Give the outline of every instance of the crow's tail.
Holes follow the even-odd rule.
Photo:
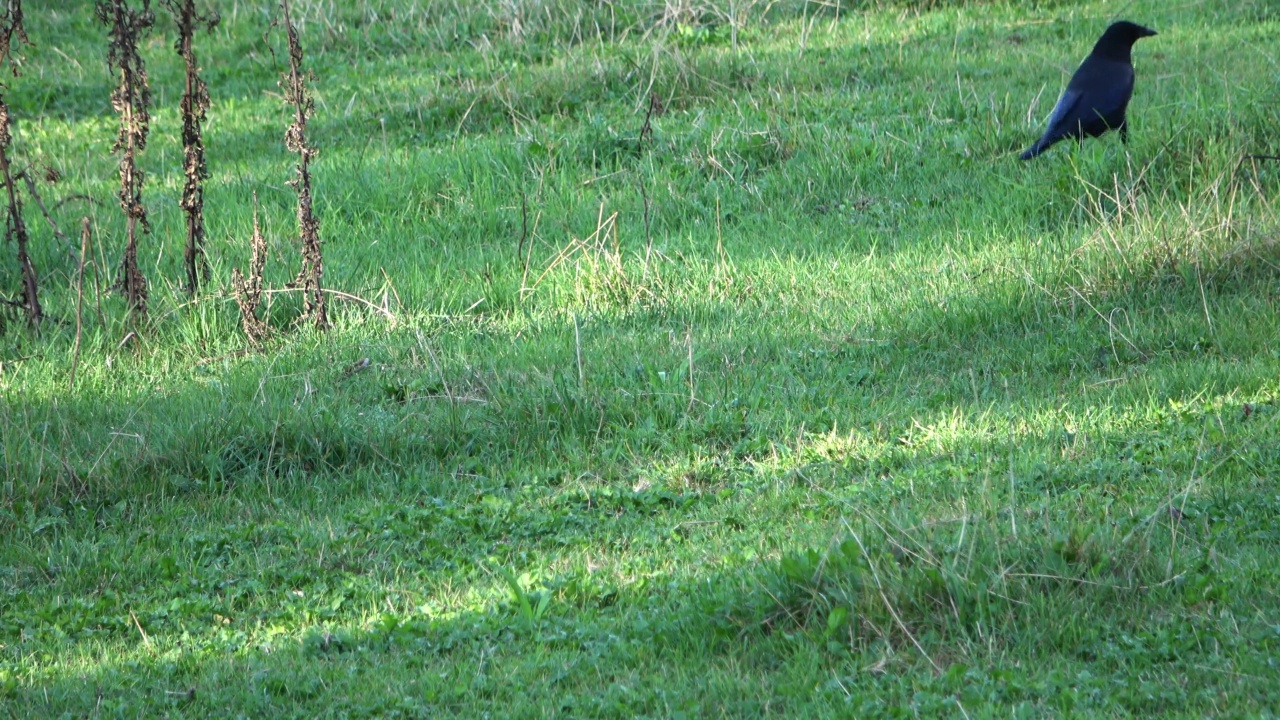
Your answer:
[[[1029,160],[1038,156],[1049,146],[1042,138],[1023,152],[1020,156],[1020,160]]]

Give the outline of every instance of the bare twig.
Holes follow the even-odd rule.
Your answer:
[[[692,325],[686,329],[687,356],[688,364],[688,382],[690,395],[689,400],[689,404],[686,412],[691,411],[696,403],[696,389],[694,371],[694,362],[692,332]]]
[[[639,183],[643,206],[643,217],[646,241],[646,246],[644,264],[642,272],[641,287],[645,284],[650,267],[653,243],[650,214],[651,203],[648,194],[645,180],[642,176]],[[637,148],[638,153],[643,152],[646,137],[652,142],[653,132],[651,121],[654,116],[664,114],[665,106],[656,92],[650,92],[650,99],[643,124],[640,131]]]
[[[385,317],[394,325],[398,322],[396,316],[383,306],[360,296],[330,288],[323,288],[322,292],[329,295],[365,306],[377,312]],[[262,290],[261,295],[274,295],[292,292],[301,292],[303,288],[293,287]]]
[[[1107,324],[1113,336],[1117,335],[1137,353],[1141,357],[1145,358],[1148,356],[1140,349],[1125,335],[1116,327],[1110,316],[1104,315],[1078,290],[1072,286],[1068,288],[1095,313],[1100,318]],[[1118,353],[1115,353],[1114,346],[1114,336],[1112,342],[1113,354],[1119,359]]]
[[[880,598],[900,629],[912,643],[921,655],[939,673],[944,672],[941,667],[927,652],[907,627],[886,595],[875,563],[869,555],[858,534],[845,523],[846,529],[857,544],[871,571]]]
[[[137,618],[135,613],[130,609],[129,614],[135,626],[147,647],[151,647],[151,641],[148,635],[143,628]]]
[[[647,192],[645,179],[642,177],[638,183],[642,199],[643,207],[643,218],[645,230],[646,246],[641,281],[643,287],[647,280],[647,276],[649,272],[653,247],[653,239],[651,231],[650,212],[650,200]]]
[[[72,363],[70,371],[69,386],[69,392],[74,390],[76,372],[79,361],[82,333],[83,297],[85,264],[90,238],[90,220],[85,216],[82,220],[82,230],[81,247],[78,266],[77,281],[76,330],[75,336]]]
[[[637,154],[643,153],[644,148],[644,144],[647,139],[651,141],[653,136],[653,131],[651,123],[652,118],[656,115],[662,115],[665,111],[665,107],[656,92],[650,92],[650,99],[644,120],[639,135],[637,142]]]
[[[575,341],[575,351],[580,389],[585,390],[585,377],[580,328],[579,316],[575,313],[573,317],[574,321]]]
[[[528,206],[527,195],[524,189],[521,187],[521,234],[518,241],[517,252],[517,256],[523,259],[524,255],[523,249],[525,241],[528,237]],[[527,274],[527,261],[524,261],[523,272]]]
[[[54,236],[60,243],[68,247],[69,253],[74,251],[69,239],[61,230],[51,213],[46,207],[39,192],[39,189],[29,167],[17,173],[14,177],[23,179],[30,196],[34,201],[50,226]]]

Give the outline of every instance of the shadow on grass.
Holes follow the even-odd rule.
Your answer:
[[[530,712],[759,714],[891,699],[941,713],[952,701],[1021,703],[1047,710],[1155,712],[1206,705],[1226,685],[1250,708],[1268,707],[1264,660],[1276,597],[1263,560],[1277,506],[1265,480],[1280,463],[1273,404],[1274,358],[1264,350],[1277,321],[1267,309],[1275,278],[1248,262],[1220,285],[1137,280],[1109,291],[1141,302],[1118,344],[1104,321],[1050,302],[989,293],[967,296],[963,312],[919,305],[868,343],[788,318],[776,326],[724,305],[707,311],[692,348],[681,337],[684,318],[588,319],[578,331],[586,360],[580,375],[573,328],[549,327],[523,346],[505,333],[435,326],[381,337],[374,370],[347,375],[345,356],[371,342],[357,337],[251,361],[138,398],[104,387],[68,401],[5,403],[4,535],[10,563],[3,641],[14,674],[3,689],[20,706],[56,712],[103,708],[194,713],[234,707],[247,714],[404,713],[529,704]],[[1210,334],[1199,324],[1204,303],[1238,313]],[[1126,693],[1114,690],[1154,667],[1162,680]],[[35,670],[31,652],[49,654],[50,670]],[[680,374],[694,354],[693,389]]]
[[[1268,387],[1270,356],[1266,350],[1276,322],[1272,307],[1276,245],[1187,266],[1167,268],[1159,256],[1092,281],[1089,295],[1001,283],[957,285],[953,294],[910,293],[885,300],[879,312],[836,305],[800,315],[787,303],[699,301],[648,308],[587,310],[576,320],[551,316],[514,329],[482,315],[434,319],[389,332],[363,330],[312,345],[297,344],[284,356],[263,353],[196,367],[187,380],[149,383],[146,396],[124,393],[130,368],[89,367],[76,397],[4,404],[7,501],[111,505],[133,497],[233,492],[245,480],[308,485],[313,477],[367,472],[449,477],[506,473],[527,463],[570,477],[608,466],[613,482],[636,484],[668,455],[726,455],[733,463],[758,464],[785,445],[844,431],[886,448],[959,417],[991,427],[1020,426],[1019,417],[1072,415],[1103,406],[1109,412],[1163,412],[1151,395],[1198,404],[1223,396],[1245,404]],[[366,373],[347,368],[364,354],[374,361]],[[234,309],[224,306],[228,328],[234,327]]]
[[[321,563],[301,568],[290,583],[261,582],[276,600],[237,608],[215,592],[204,611],[178,614],[174,600],[114,609],[119,627],[67,631],[60,645],[73,649],[86,634],[95,650],[76,649],[73,661],[11,682],[4,688],[14,712],[228,713],[319,716],[459,713],[501,708],[513,715],[693,714],[748,716],[803,713],[894,716],[905,709],[927,712],[1015,705],[1023,711],[1160,713],[1214,707],[1223,691],[1232,693],[1236,707],[1256,712],[1273,705],[1276,690],[1267,679],[1265,656],[1280,646],[1268,629],[1275,612],[1250,613],[1249,607],[1275,607],[1274,570],[1241,572],[1271,541],[1255,534],[1271,527],[1278,500],[1243,488],[1187,497],[1173,516],[1164,504],[1139,503],[1123,515],[1065,502],[928,519],[833,501],[823,512],[844,517],[829,541],[798,549],[785,539],[781,557],[721,556],[628,580],[583,565],[563,572],[519,576],[491,558],[478,579],[480,609],[444,610],[433,597],[414,608],[415,583],[434,583],[432,568],[401,566],[394,581]],[[662,552],[678,558],[697,537],[671,538]],[[548,562],[536,544],[525,549],[534,568]],[[685,513],[664,511],[648,519],[669,525]],[[979,445],[966,452],[1008,454],[1017,449]],[[369,602],[353,614],[343,603]]]

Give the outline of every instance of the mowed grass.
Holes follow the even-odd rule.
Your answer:
[[[6,716],[541,717],[1269,716],[1280,704],[1280,487],[1279,163],[1240,159],[1275,151],[1280,117],[1280,13],[1271,2],[1125,3],[1122,15],[1160,31],[1134,49],[1138,75],[1128,147],[1112,136],[1019,163],[1069,74],[1116,12],[1113,3],[651,3],[296,0],[318,110],[310,127],[327,286],[368,302],[331,295],[332,331],[293,328],[295,293],[269,295],[273,340],[255,347],[242,334],[228,278],[247,263],[255,193],[269,243],[268,284],[281,290],[297,271],[290,158],[280,141],[288,118],[275,83],[285,63],[269,2],[222,1],[223,24],[195,41],[211,91],[207,209],[214,283],[194,302],[182,293],[178,60],[167,18],[145,48],[156,107],[144,165],[153,231],[140,246],[154,301],[150,321],[134,327],[112,285],[122,244],[103,31],[77,3],[29,7],[25,75],[8,83],[20,163],[55,167],[63,179],[41,192],[67,234],[87,215],[94,228],[78,361],[74,358],[78,237],[60,245],[28,201],[49,324],[33,335],[12,312],[0,343],[0,714]],[[11,297],[19,279],[12,259],[2,275]],[[663,106],[641,138],[651,95]]]

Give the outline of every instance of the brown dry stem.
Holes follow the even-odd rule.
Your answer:
[[[18,261],[22,277],[23,299],[22,305],[26,312],[28,325],[38,327],[43,317],[43,311],[38,298],[38,274],[29,254],[29,236],[22,214],[22,208],[9,158],[9,151],[12,140],[9,107],[0,93],[0,173],[3,177],[8,201],[5,237],[16,241]],[[14,75],[18,76],[18,61],[10,55],[14,48],[24,43],[29,44],[22,22],[21,0],[8,0],[0,11],[0,63],[8,61]]]
[[[256,314],[263,294],[263,275],[266,258],[266,243],[260,229],[257,197],[255,192],[254,197],[253,230],[251,241],[251,255],[247,278],[237,269],[232,269],[232,286],[236,302],[241,312],[243,329],[253,342],[260,342],[266,339],[270,333],[267,323]]]
[[[314,103],[306,84],[308,74],[303,71],[303,53],[296,28],[289,19],[288,0],[281,0],[282,17],[288,41],[289,59],[289,72],[282,74],[280,84],[284,91],[285,103],[293,108],[294,120],[286,129],[285,140],[286,149],[299,155],[295,178],[288,183],[298,195],[297,218],[299,227],[301,250],[301,269],[290,287],[301,288],[304,300],[304,310],[299,322],[311,320],[318,329],[329,328],[324,294],[322,290],[323,262],[321,241],[319,235],[319,223],[313,212],[313,197],[309,164],[318,151],[306,143],[306,122],[314,110]]]
[[[144,62],[139,54],[139,45],[154,23],[154,16],[149,7],[149,0],[142,0],[140,9],[132,9],[125,0],[99,0],[95,8],[98,20],[109,27],[108,64],[119,76],[119,83],[111,96],[113,108],[120,114],[120,129],[112,151],[122,154],[119,166],[121,186],[118,196],[127,219],[127,242],[121,265],[122,275],[116,286],[124,289],[133,317],[137,319],[146,317],[148,293],[146,280],[137,263],[137,236],[150,230],[142,195],[145,174],[138,166],[138,155],[145,149],[149,127],[150,91]]]
[[[187,239],[184,255],[188,294],[194,296],[198,291],[202,280],[207,283],[211,275],[205,248],[204,198],[204,183],[209,177],[201,129],[211,102],[207,84],[200,76],[193,43],[196,30],[200,27],[210,31],[221,21],[218,14],[201,15],[196,9],[195,0],[164,0],[177,25],[179,37],[175,44],[175,50],[185,63],[185,86],[180,105],[184,154],[184,184],[180,205],[186,216]]]

